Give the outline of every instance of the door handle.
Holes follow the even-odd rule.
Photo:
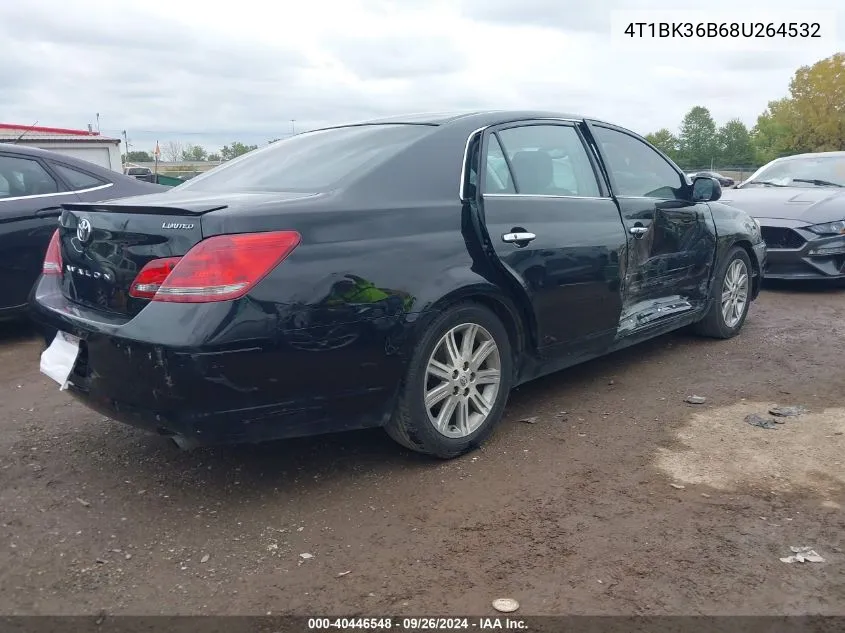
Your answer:
[[[502,234],[502,241],[509,243],[518,243],[523,242],[527,243],[535,239],[537,236],[533,233],[527,232],[513,232],[509,233]]]
[[[635,238],[640,239],[647,233],[649,229],[643,226],[634,226],[629,228],[629,231]]]

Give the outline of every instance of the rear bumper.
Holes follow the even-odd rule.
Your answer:
[[[180,436],[201,444],[250,443],[383,425],[390,411],[399,377],[398,358],[385,357],[384,334],[368,322],[351,324],[340,347],[325,346],[325,329],[274,330],[272,314],[263,314],[271,323],[259,324],[257,315],[239,322],[240,329],[249,324],[251,337],[224,330],[232,304],[152,306],[124,325],[92,320],[91,314],[54,293],[36,294],[30,310],[48,343],[59,329],[80,337],[80,352],[69,380],[68,393],[91,409],[113,419],[155,433]],[[197,333],[205,327],[217,332],[216,340]],[[243,306],[236,308],[241,315],[251,308]],[[173,343],[181,337],[182,345]]]
[[[3,307],[0,307],[0,322],[10,320],[17,320],[26,318],[28,310],[28,307],[25,303],[24,305]]]

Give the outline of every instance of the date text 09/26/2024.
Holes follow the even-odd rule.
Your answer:
[[[437,617],[373,618],[351,618],[308,618],[307,630],[388,630],[392,629],[408,631],[447,630],[527,630],[527,626],[524,620],[507,617],[445,618]]]

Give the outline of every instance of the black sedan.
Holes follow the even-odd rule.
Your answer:
[[[44,255],[61,211],[61,204],[67,202],[90,201],[141,194],[164,190],[163,186],[151,185],[84,161],[58,153],[11,144],[0,144],[0,289],[0,319],[19,316],[26,307],[27,297],[41,271]]]
[[[751,214],[758,222],[769,253],[764,274],[765,278],[795,281],[814,280],[845,282],[845,151],[802,154],[776,159],[761,168],[750,177],[727,194],[733,204]]]
[[[690,184],[679,168],[642,138],[617,126],[575,116],[535,112],[487,112],[470,114],[398,118],[302,133],[237,158],[168,192],[99,204],[66,204],[30,302],[49,344],[41,359],[42,371],[94,410],[121,421],[172,437],[181,445],[260,441],[367,427],[384,427],[395,440],[414,450],[446,458],[455,456],[483,442],[501,418],[510,389],[526,381],[688,325],[707,337],[728,338],[738,334],[758,289],[766,250],[754,221],[745,213],[716,202],[722,193],[717,181],[705,177]]]
[[[716,172],[706,171],[701,171],[688,174],[690,178],[703,177],[708,177],[717,179],[722,187],[727,188],[732,187],[736,184],[734,179]]]

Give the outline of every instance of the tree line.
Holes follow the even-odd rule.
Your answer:
[[[838,53],[812,65],[799,67],[789,85],[789,95],[768,103],[767,107],[758,117],[755,125],[750,130],[738,119],[731,119],[718,129],[707,107],[695,106],[685,116],[676,135],[666,128],[646,135],[647,139],[685,169],[700,169],[715,165],[742,167],[765,164],[776,158],[798,153],[845,150],[845,53]]]
[[[210,153],[202,146],[195,144],[186,144],[176,141],[169,141],[160,146],[161,160],[172,162],[203,162],[207,161],[214,162],[227,161],[258,148],[258,145],[251,145],[236,141],[224,146],[220,151]],[[142,151],[129,151],[125,156],[127,162],[133,163],[154,162],[155,158],[152,152]],[[273,139],[269,143],[279,139]]]
[[[683,169],[699,169],[717,165],[728,167],[746,167],[762,165],[778,157],[802,152],[845,150],[845,53],[838,53],[809,66],[802,66],[795,73],[789,85],[789,94],[781,99],[769,102],[767,107],[758,117],[755,125],[750,130],[740,119],[731,119],[718,128],[708,108],[699,105],[692,108],[685,116],[677,133],[664,128],[646,135],[647,139],[677,162]],[[161,148],[163,159],[170,162],[193,161],[227,161],[259,147],[236,141],[225,146],[218,152],[209,153],[203,146],[170,141]],[[152,162],[155,158],[147,151],[129,151],[127,158],[129,162]]]

